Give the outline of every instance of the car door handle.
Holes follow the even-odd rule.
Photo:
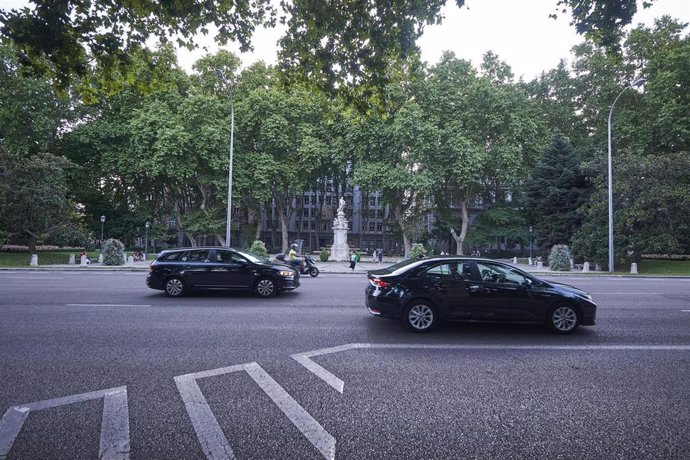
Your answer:
[[[478,285],[470,285],[466,288],[468,292],[472,293],[476,293],[481,291],[481,287]]]

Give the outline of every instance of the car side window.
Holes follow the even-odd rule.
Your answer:
[[[426,274],[435,275],[452,275],[453,271],[450,263],[445,263],[433,266],[426,271]],[[456,269],[457,265],[458,264],[454,264]]]
[[[236,264],[246,260],[245,258],[238,254],[234,252],[230,251],[224,251],[216,250],[216,256],[217,262],[229,264]]]
[[[209,262],[209,250],[195,250],[189,252],[189,261],[194,262]]]
[[[184,251],[177,251],[179,252],[174,252],[167,254],[163,260],[167,262],[185,260],[187,259],[182,259],[185,254],[188,252]]]
[[[477,262],[477,267],[481,276],[481,280],[485,282],[517,284],[523,284],[526,279],[522,274],[506,266],[484,262]]]

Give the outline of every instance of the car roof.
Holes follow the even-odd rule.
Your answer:
[[[174,252],[182,251],[199,250],[209,250],[213,249],[220,250],[232,250],[237,251],[236,248],[220,246],[200,246],[196,247],[190,247],[174,248],[166,249],[160,252],[160,254]]]

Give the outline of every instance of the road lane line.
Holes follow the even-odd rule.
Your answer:
[[[106,394],[104,398],[103,410],[99,451],[99,459],[104,460],[109,460],[128,459],[130,450],[130,436],[128,406],[126,387],[120,387]]]
[[[334,437],[329,433],[303,408],[267,373],[257,364],[254,363],[247,365],[246,369],[251,377],[274,402],[312,444],[325,458],[330,460],[335,458],[335,449],[336,441]]]
[[[174,377],[174,379],[202,448],[206,458],[214,460],[231,460],[235,458],[234,453],[207,402],[193,377],[187,375]]]
[[[357,349],[437,349],[460,350],[552,350],[565,351],[582,350],[586,351],[599,350],[626,351],[690,351],[690,345],[466,345],[398,344],[354,343],[291,355],[291,357],[301,364],[311,372],[343,395],[344,387],[344,382],[339,378],[318,364],[311,360],[312,357]]]
[[[632,295],[636,296],[643,295],[653,295],[657,296],[661,295],[665,295],[667,293],[661,293],[639,292],[589,292],[590,295]]]
[[[110,460],[128,460],[130,451],[129,440],[129,427],[126,386],[73,395],[14,406],[8,409],[0,422],[0,459],[5,459],[9,453],[14,442],[30,412],[43,410],[71,404],[104,398],[104,408],[102,416],[100,441],[99,450],[101,457]]]
[[[5,279],[20,280],[61,280],[65,278],[59,277],[39,277],[17,276],[9,276],[4,278]]]
[[[64,306],[77,307],[151,307],[151,304],[81,304],[69,303]]]
[[[217,376],[233,372],[246,371],[249,375],[321,454],[327,459],[334,459],[336,440],[272,378],[256,362],[187,374],[174,377],[177,386],[204,453],[209,460],[226,459],[234,459],[234,453],[196,381],[198,379]]]

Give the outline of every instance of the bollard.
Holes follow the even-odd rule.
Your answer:
[[[590,270],[590,266],[589,262],[584,261],[582,272],[589,272]]]
[[[602,270],[601,264],[597,263],[596,265],[595,263],[595,271],[599,272],[603,271]]]
[[[76,263],[75,260],[75,254],[70,254],[68,264],[74,265]]]
[[[87,266],[88,264],[88,257],[86,255],[82,255],[80,261],[80,266]]]
[[[533,265],[533,262],[532,257],[529,257],[528,260],[528,265],[531,265],[529,266]]]
[[[513,257],[513,264],[517,264],[517,257]]]
[[[637,263],[632,263],[630,273],[633,274],[638,274],[638,270]]]
[[[128,256],[127,259],[127,265],[129,266],[133,266],[134,264],[134,257],[132,256]]]
[[[30,266],[34,267],[38,266],[38,258],[37,254],[32,254],[30,262]]]
[[[543,262],[539,261],[537,263],[537,269],[543,269]]]
[[[98,258],[98,262],[102,264],[103,262],[103,254],[99,254]]]

